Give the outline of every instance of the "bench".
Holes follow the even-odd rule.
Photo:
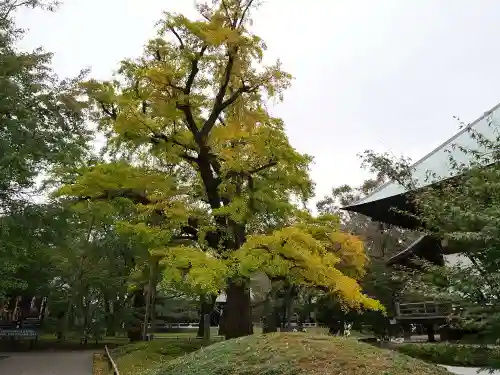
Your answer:
[[[22,325],[17,322],[0,322],[0,340],[11,340],[13,341],[30,340],[30,347],[33,347],[37,340],[38,340],[40,323],[39,321],[31,320],[25,320]]]

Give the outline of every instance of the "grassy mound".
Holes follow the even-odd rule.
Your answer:
[[[234,374],[255,375],[338,375],[342,374],[357,375],[442,375],[450,374],[446,370],[413,358],[388,350],[379,349],[368,344],[360,343],[353,339],[314,336],[288,333],[282,334],[258,335],[217,343],[185,356],[175,359],[143,373],[150,375],[230,375]]]
[[[165,362],[200,349],[203,345],[201,340],[178,340],[159,339],[148,342],[139,342],[118,347],[110,352],[117,365],[121,375],[134,375],[142,373],[147,370],[155,367]]]

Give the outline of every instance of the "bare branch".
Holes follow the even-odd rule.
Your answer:
[[[224,0],[221,0],[222,6],[223,7],[227,17],[231,25],[234,25],[235,21],[232,20],[232,17],[226,4]]]
[[[158,48],[155,52],[155,56],[156,60],[160,62],[162,61],[162,57],[159,49]]]
[[[216,97],[213,109],[211,114],[207,120],[204,125],[201,133],[202,137],[206,137],[210,132],[215,124],[217,119],[223,111],[235,102],[242,94],[255,92],[259,89],[260,85],[252,86],[242,85],[239,89],[234,92],[226,101],[218,100],[220,97]],[[224,95],[222,95],[223,100]]]
[[[167,85],[172,88],[176,90],[179,90],[180,92],[184,92],[185,88],[178,86],[170,82]]]
[[[254,1],[255,0],[248,0],[248,1],[244,9],[240,19],[238,23],[236,28],[238,29],[242,26],[248,12],[250,8]]]
[[[183,41],[178,32],[177,32],[173,26],[168,27],[175,36],[179,42],[179,47],[181,50],[185,49],[185,46]]]
[[[226,126],[226,124],[222,116],[220,114],[218,117],[219,122],[224,126]]]

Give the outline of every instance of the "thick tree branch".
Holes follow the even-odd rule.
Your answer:
[[[227,87],[227,84],[225,87],[221,86],[221,91],[217,94],[212,111],[209,117],[205,123],[201,132],[203,137],[207,137],[212,129],[215,125],[216,121],[224,110],[234,103],[242,94],[246,93],[250,93],[254,92],[259,89],[260,85],[252,86],[248,86],[244,84],[233,93],[228,99],[223,101]]]
[[[190,73],[186,82],[186,85],[184,89],[184,93],[188,96],[191,92],[192,87],[197,74],[198,74],[199,70],[199,62],[200,60],[203,56],[208,47],[205,43],[201,48],[196,57],[192,60],[191,65],[191,69]]]
[[[214,126],[221,113],[238,99],[243,93],[252,91],[256,89],[243,84],[237,91],[230,96],[230,98],[224,101],[231,77],[232,72],[238,51],[238,46],[234,46],[228,53],[228,58],[224,72],[222,83],[216,95],[211,113],[204,125],[201,132],[201,137],[202,139],[207,137]],[[226,12],[226,16],[230,22],[233,29],[239,28],[242,26],[248,12],[254,0],[248,0],[243,10],[241,17],[239,21],[237,16],[232,20],[229,10],[224,0],[222,0],[222,6]]]
[[[183,90],[184,95],[189,96],[191,92],[195,79],[199,71],[199,62],[208,47],[207,45],[203,45],[195,58],[191,62],[191,70],[186,82],[186,84]],[[198,144],[199,142],[199,131],[194,118],[191,107],[189,103],[189,97],[187,98],[188,102],[183,104],[179,103],[177,104],[177,108],[183,112],[185,116],[186,122],[189,129],[193,135]]]
[[[222,103],[221,107],[221,111],[225,109],[236,101],[242,94],[246,93],[250,93],[254,92],[259,89],[260,85],[250,86],[243,84],[242,85],[242,86],[231,95],[226,101]]]
[[[224,108],[222,107],[224,102],[224,98],[230,81],[232,70],[234,65],[235,59],[238,49],[239,48],[235,47],[230,51],[228,53],[228,58],[224,72],[223,80],[219,89],[216,95],[211,113],[209,117],[205,123],[202,130],[202,138],[207,137]]]
[[[199,131],[195,120],[190,106],[189,104],[178,104],[176,105],[177,109],[178,109],[184,113],[186,124],[188,128],[191,132],[195,140],[198,142],[199,136]]]

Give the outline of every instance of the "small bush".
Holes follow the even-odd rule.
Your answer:
[[[440,343],[436,344],[427,344],[403,344],[395,346],[395,350],[415,358],[421,359],[429,362],[453,366],[457,366],[489,368],[500,368],[500,349],[496,347],[488,347],[475,345],[464,345]]]

